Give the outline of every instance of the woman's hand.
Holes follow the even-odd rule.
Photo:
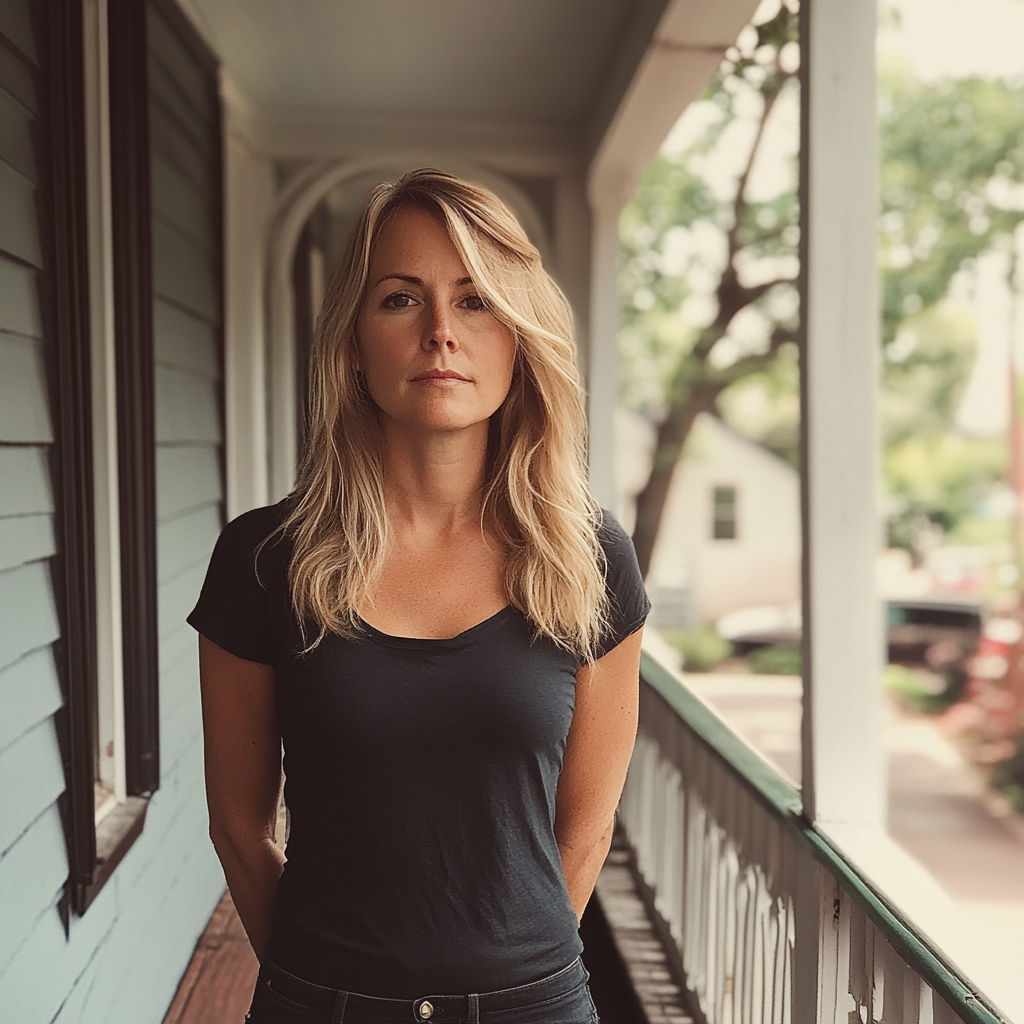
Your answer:
[[[206,786],[211,838],[221,862],[236,909],[257,955],[262,958],[269,936],[273,898],[285,859],[277,840],[276,827],[281,780],[281,742],[276,715],[273,667],[240,659],[200,635],[200,669],[205,749]]]
[[[639,694],[639,667],[642,627],[593,664],[581,667],[577,674],[575,709],[557,789],[555,831],[571,902],[579,919],[582,915],[611,842],[614,818],[636,737]]]

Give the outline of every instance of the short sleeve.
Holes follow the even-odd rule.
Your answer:
[[[287,561],[282,537],[272,535],[282,519],[278,506],[252,510],[235,519],[224,528],[214,548],[199,599],[187,620],[199,633],[233,655],[252,662],[273,664],[275,641],[278,634],[283,587],[287,588]]]
[[[604,511],[598,535],[606,560],[606,587],[609,598],[609,625],[598,646],[597,657],[603,656],[636,631],[644,624],[651,606],[645,590],[632,541],[620,524],[610,513]]]

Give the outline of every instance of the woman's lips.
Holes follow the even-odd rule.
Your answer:
[[[468,379],[454,371],[450,370],[444,371],[431,371],[428,373],[417,376],[413,381],[435,385],[453,385],[459,383],[469,382]]]

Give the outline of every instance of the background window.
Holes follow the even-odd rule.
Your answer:
[[[737,538],[737,490],[735,486],[716,486],[713,490],[713,527],[712,534],[714,540],[732,540]]]

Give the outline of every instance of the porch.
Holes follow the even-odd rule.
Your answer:
[[[0,85],[14,131],[0,139],[0,169],[9,183],[0,230],[4,331],[0,449],[4,471],[0,637],[0,832],[0,1015],[23,1024],[156,1024],[229,1020],[247,1000],[256,966],[228,903],[206,833],[194,636],[183,625],[222,523],[290,492],[299,454],[309,332],[336,247],[367,187],[417,166],[434,165],[488,185],[516,212],[575,309],[589,405],[591,488],[604,507],[616,507],[613,413],[618,402],[618,216],[669,129],[702,89],[758,5],[755,0],[533,0],[509,5],[458,0],[302,4],[268,0],[9,0],[0,10]],[[648,652],[643,658],[641,731],[620,811],[621,832],[588,923],[595,989],[605,986],[606,1024],[694,1020],[701,1024],[992,1023],[1005,1020],[963,973],[965,959],[926,872],[885,838],[884,760],[879,735],[881,632],[872,568],[877,547],[874,14],[873,0],[804,0],[801,30],[802,448],[804,666],[800,789],[763,761]],[[44,128],[49,148],[35,161],[32,146]]]

